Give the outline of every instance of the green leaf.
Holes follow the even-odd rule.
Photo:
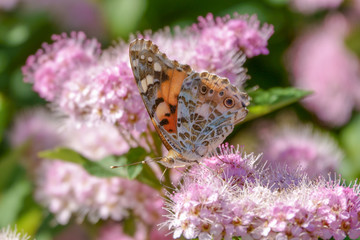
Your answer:
[[[57,148],[53,150],[48,150],[40,152],[39,155],[41,158],[56,159],[78,164],[82,166],[86,171],[92,175],[105,178],[108,177],[122,177],[130,179],[136,178],[140,173],[142,169],[142,165],[140,164],[132,166],[125,166],[126,165],[133,163],[137,161],[142,161],[147,155],[146,151],[142,148],[133,148],[127,153],[121,156],[109,156],[102,159],[98,161],[92,161],[88,159],[79,153],[71,149],[65,148]],[[116,165],[124,166],[125,167],[120,167],[117,169],[111,169],[110,167]]]
[[[13,150],[0,159],[0,168],[2,173],[0,175],[0,191],[7,186],[12,175],[17,166],[17,156],[18,156],[15,151],[16,150]]]
[[[124,155],[123,156],[117,157],[113,156],[109,156],[101,160],[97,161],[93,161],[87,160],[85,164],[82,165],[86,171],[92,175],[105,178],[108,177],[121,177],[130,179],[134,179],[141,173],[142,169],[142,165],[140,164],[132,166],[125,166],[130,163],[128,156]],[[115,165],[124,166],[116,169],[109,168]]]
[[[26,143],[21,146],[17,148],[15,148],[5,154],[0,159],[0,167],[1,171],[0,178],[0,192],[10,184],[13,179],[12,179],[18,167],[18,162],[20,158],[26,151],[28,147],[28,143]]]
[[[65,148],[58,148],[51,150],[43,151],[38,154],[42,158],[53,159],[57,159],[78,164],[82,166],[88,173],[94,176],[105,178],[112,177],[120,177],[130,179],[137,179],[142,182],[156,188],[160,188],[161,186],[158,180],[155,175],[151,169],[147,164],[144,165],[140,163],[145,159],[148,154],[143,148],[138,147],[130,149],[128,153],[120,156],[109,156],[102,159],[98,161],[92,161],[88,159],[79,153],[71,149]],[[112,169],[111,166],[121,166],[115,169]],[[139,174],[145,172],[145,175]],[[135,165],[128,165],[133,164]]]
[[[248,93],[251,98],[250,106],[248,107],[249,113],[247,117],[246,117],[244,121],[249,121],[284,107],[298,101],[311,93],[312,92],[294,88],[281,88],[275,87],[277,88],[272,88],[267,90],[259,89]]]
[[[0,142],[1,142],[3,135],[5,129],[8,124],[10,117],[10,108],[8,100],[0,93]]]
[[[359,26],[353,28],[352,31],[347,37],[345,41],[346,44],[348,48],[358,56],[360,56],[360,40],[359,42],[360,36],[360,25],[357,25]]]
[[[11,187],[6,191],[2,193],[0,200],[0,228],[6,226],[15,222],[19,213],[23,207],[24,200],[31,192],[31,186],[29,181],[23,180],[18,181],[14,182]]]
[[[55,159],[57,159],[69,162],[76,163],[81,165],[87,163],[85,162],[90,161],[77,152],[71,149],[65,148],[57,148],[55,149],[43,151],[38,153],[38,156],[42,158]]]
[[[16,223],[17,227],[30,235],[34,235],[41,224],[43,220],[43,209],[36,205],[33,205],[20,215]]]
[[[30,33],[28,26],[27,26],[24,24],[19,23],[17,24],[12,26],[8,31],[5,38],[6,43],[10,46],[16,46],[20,45],[26,41],[27,40],[28,40]]]
[[[289,0],[268,0],[266,1],[272,5],[277,6],[283,6],[289,3]]]
[[[135,30],[138,22],[141,17],[146,9],[146,5],[147,1],[145,0],[134,0],[130,1],[126,0],[106,0],[108,1],[103,1],[102,8],[103,6],[104,16],[106,19],[108,28],[113,35],[118,36],[124,36],[131,32]]]
[[[134,237],[134,236],[136,232],[136,224],[135,217],[132,215],[131,215],[123,221],[123,227],[124,233],[132,237]]]
[[[140,182],[144,183],[156,189],[160,190],[163,186],[151,168],[148,164],[146,164],[143,166],[143,170],[142,172],[137,178]]]

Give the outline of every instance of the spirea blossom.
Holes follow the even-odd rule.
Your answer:
[[[344,1],[342,0],[294,0],[290,1],[291,6],[297,11],[306,14],[310,14],[320,10],[329,9],[334,9],[338,7]]]
[[[235,14],[233,19],[228,15],[222,18],[218,17],[214,18],[212,14],[208,14],[205,18],[199,16],[199,23],[193,25],[193,29],[200,32],[201,37],[200,40],[206,42],[207,37],[211,37],[212,33],[219,31],[219,35],[221,35],[220,41],[225,41],[233,47],[238,48],[244,52],[249,58],[262,54],[268,54],[267,43],[274,31],[273,26],[268,24],[265,24],[261,27],[256,15],[248,16],[242,16]],[[213,40],[215,44],[216,38]],[[225,35],[221,34],[225,32]]]
[[[91,176],[80,166],[70,163],[60,161],[38,158],[37,153],[43,150],[60,146],[71,148],[92,160],[96,161],[110,155],[120,155],[126,153],[132,147],[137,147],[139,143],[145,145],[142,139],[134,139],[138,135],[133,134],[131,139],[124,139],[115,126],[108,123],[103,123],[93,127],[85,126],[77,127],[75,123],[69,120],[59,128],[59,121],[54,121],[49,112],[38,109],[23,113],[18,118],[14,128],[10,135],[15,148],[24,144],[29,145],[22,161],[34,171],[35,185],[35,196],[36,200],[54,214],[57,221],[61,224],[67,224],[72,216],[80,220],[86,217],[94,222],[100,219],[106,219],[121,220],[127,217],[130,211],[145,222],[157,223],[161,216],[161,209],[163,202],[158,191],[136,181],[132,181],[120,178],[113,178],[107,179]]]
[[[74,117],[77,120],[84,120],[89,123],[105,121],[116,125],[123,130],[135,129],[139,132],[144,132],[148,122],[147,113],[142,103],[142,100],[135,83],[132,71],[129,64],[127,46],[121,43],[118,47],[109,49],[103,53],[97,64],[92,67],[80,69],[72,74],[69,81],[64,84],[62,94],[58,103],[59,107],[69,115]]]
[[[72,216],[81,220],[86,217],[90,222],[95,222],[101,219],[121,220],[129,216],[129,212],[131,211],[145,222],[156,222],[160,216],[163,201],[159,195],[159,192],[141,183],[121,178],[100,178],[92,176],[84,170],[81,166],[71,163],[53,160],[43,160],[37,172],[35,195],[36,200],[48,209],[54,214],[59,224],[67,224]],[[62,145],[73,149],[95,161],[110,155],[120,155],[126,153],[131,147],[135,147],[140,141],[132,142],[123,138],[112,124],[101,124],[101,125],[90,127],[82,126],[78,128],[68,126],[63,130],[64,140]]]
[[[214,17],[211,13],[204,17],[199,17],[197,23],[185,29],[175,28],[175,33],[172,38],[169,29],[154,33],[146,32],[144,36],[154,41],[170,58],[178,60],[191,66],[197,71],[206,71],[213,72],[221,76],[226,77],[234,84],[241,86],[248,77],[246,74],[246,70],[243,65],[247,57],[253,57],[262,54],[268,54],[267,43],[274,30],[272,25],[264,24],[261,28],[259,21],[255,15],[251,16],[242,16],[235,14],[233,18],[228,15],[224,17]]]
[[[63,224],[67,224],[71,217],[76,217],[80,222],[86,217],[91,222],[95,222],[100,219],[104,220],[111,219],[117,221],[122,220],[130,215],[130,210],[137,217],[148,223],[153,223],[158,222],[161,216],[161,208],[164,203],[157,190],[151,188],[146,185],[133,180],[129,180],[121,178],[100,178],[89,175],[84,169],[77,165],[60,161],[49,161],[44,161],[39,171],[39,176],[36,185],[36,189],[35,196],[36,200],[49,209],[50,212],[54,214],[58,223]]]
[[[242,239],[327,239],[344,239],[347,234],[352,240],[360,236],[360,225],[359,216],[360,208],[359,187],[356,183],[351,187],[344,186],[339,179],[333,182],[320,178],[316,181],[311,181],[304,175],[288,172],[284,169],[267,169],[251,155],[241,154],[238,150],[226,147],[225,155],[218,155],[210,159],[211,162],[218,161],[218,168],[197,166],[195,171],[190,171],[184,178],[179,188],[169,194],[169,202],[167,203],[168,219],[164,224],[173,234],[174,238],[184,237],[188,239],[198,238],[199,240],[210,239],[232,239],[232,237],[242,237]],[[238,171],[241,179],[244,172],[251,172],[252,180],[238,183],[236,174],[227,177],[227,169],[232,159],[247,167],[245,171],[240,164]],[[208,158],[203,162],[208,166]]]
[[[12,230],[9,225],[8,227],[0,229],[0,239],[3,240],[28,240],[31,238],[27,234],[19,233],[16,228],[16,227]]]
[[[130,139],[125,139],[114,125],[107,123],[102,123],[92,127],[86,126],[77,126],[76,123],[70,120],[61,120],[56,118],[51,112],[44,108],[35,108],[20,113],[16,118],[15,123],[9,134],[10,140],[13,147],[21,147],[25,144],[26,151],[23,157],[24,163],[32,168],[36,168],[41,161],[37,155],[40,151],[52,149],[58,146],[63,146],[68,147],[80,152],[90,159],[98,160],[111,154],[121,154],[125,153],[132,147],[137,147],[139,143],[145,148],[145,143],[140,137],[134,133]]]
[[[65,34],[59,35],[53,35],[52,39],[55,40],[53,44],[44,43],[41,50],[40,48],[35,54],[28,57],[25,66],[23,66],[22,71],[24,75],[24,81],[32,83],[34,91],[38,92],[41,97],[49,101],[52,101],[62,93],[62,85],[69,80],[72,73],[75,69],[88,67],[90,65],[95,64],[100,53],[100,44],[94,39],[90,40],[86,38],[85,34],[81,32],[77,33],[73,31],[69,37]]]
[[[263,156],[267,163],[273,166],[283,165],[295,170],[299,168],[303,171],[312,179],[314,179],[321,175],[325,177],[330,173],[335,172],[338,168],[343,156],[343,154],[339,147],[333,138],[329,135],[313,128],[311,125],[295,125],[267,126],[261,129],[258,133],[262,143],[259,147],[263,152]]]
[[[94,126],[85,126],[77,127],[73,121],[68,121],[63,123],[61,135],[63,136],[64,140],[61,145],[71,148],[81,153],[90,159],[94,160],[98,160],[110,155],[120,155],[128,152],[131,147],[138,147],[140,146],[146,148],[144,140],[134,133],[131,138],[127,136],[123,135],[119,131],[115,126],[108,123],[104,123],[98,124]]]
[[[315,113],[319,119],[331,126],[340,126],[346,123],[350,119],[353,108],[360,109],[360,79],[359,62],[355,55],[346,48],[344,41],[346,35],[348,31],[348,26],[345,18],[341,15],[334,15],[327,18],[322,25],[314,28],[302,35],[296,40],[288,54],[290,64],[289,68],[293,76],[293,81],[295,86],[300,88],[315,91],[312,95],[306,98],[302,102],[306,108]]]

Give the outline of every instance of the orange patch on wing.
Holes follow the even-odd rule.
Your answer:
[[[161,83],[160,90],[157,94],[157,98],[163,98],[164,102],[160,103],[156,109],[155,114],[159,120],[159,121],[163,123],[162,127],[170,133],[177,133],[177,116],[178,96],[181,90],[182,83],[187,76],[186,72],[181,71],[181,72],[173,69],[169,69],[166,73],[170,80],[166,80]],[[170,106],[176,107],[175,112],[171,113],[171,109]]]
[[[170,81],[164,81],[163,83],[162,81],[160,86],[161,88],[157,95],[158,98],[163,98],[165,102],[168,102],[168,97],[170,85]]]
[[[168,95],[168,102],[172,105],[177,105],[177,98],[181,90],[181,87],[184,80],[187,76],[187,74],[186,73],[182,71],[181,72],[172,69],[167,71],[168,76],[172,76],[170,79],[170,87]]]

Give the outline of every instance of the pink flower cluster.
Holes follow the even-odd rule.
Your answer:
[[[299,12],[306,14],[310,14],[320,10],[329,9],[334,9],[338,7],[344,1],[342,0],[292,0],[290,3],[293,8]]]
[[[101,51],[99,43],[94,39],[88,40],[82,32],[52,37],[55,43],[49,44],[44,44],[42,49],[28,58],[26,64],[23,68],[24,80],[33,84],[33,88],[42,97],[49,101],[62,112],[68,115],[75,120],[89,124],[101,121],[109,122],[116,125],[122,129],[137,129],[140,133],[145,130],[148,122],[147,113],[141,102],[141,98],[138,92],[129,63],[128,50],[128,45],[121,42],[111,48]],[[246,57],[240,52],[243,51],[249,57],[268,53],[267,47],[267,41],[273,32],[273,26],[265,24],[262,28],[256,17],[236,16],[232,19],[228,16],[214,19],[210,13],[206,18],[199,18],[199,23],[182,30],[177,29],[175,35],[171,35],[169,29],[152,34],[146,32],[144,37],[153,39],[156,44],[172,58],[191,65],[197,70],[205,70],[229,77],[233,81],[241,84],[247,79],[246,69],[242,66]]]
[[[44,162],[39,172],[35,197],[40,203],[48,208],[56,217],[57,222],[61,224],[67,224],[72,216],[76,216],[80,221],[85,217],[92,222],[96,222],[100,219],[104,220],[109,219],[119,221],[129,216],[129,210],[143,221],[150,225],[160,221],[161,216],[163,201],[158,192],[144,184],[138,182],[120,178],[111,178],[103,179],[91,176],[83,169],[77,165],[60,161],[49,161]]]
[[[35,197],[37,201],[47,208],[53,213],[60,224],[67,224],[72,216],[81,220],[86,217],[93,222],[102,219],[122,220],[128,216],[130,211],[147,224],[151,226],[159,222],[161,217],[163,201],[158,191],[142,183],[121,178],[98,178],[90,175],[80,166],[70,163],[60,161],[36,158],[35,181]],[[112,154],[120,155],[127,152],[130,147],[135,147],[140,141],[132,142],[122,137],[114,126],[110,124],[103,124],[92,127],[82,126],[78,129],[72,121],[62,125],[62,129],[58,128],[57,124],[51,121],[50,113],[42,110],[38,109],[22,114],[17,120],[12,132],[13,146],[19,146],[29,143],[29,154],[24,154],[24,161],[33,161],[34,156],[41,150],[62,146],[70,147],[93,160],[97,160]]]
[[[348,236],[352,239],[360,238],[360,227],[359,214],[360,210],[359,185],[355,184],[351,187],[344,186],[340,181],[328,182],[322,178],[312,182],[304,176],[281,169],[276,170],[268,169],[259,163],[253,155],[242,154],[230,147],[224,147],[226,154],[212,157],[204,162],[207,166],[198,166],[195,171],[191,171],[184,178],[180,188],[169,194],[170,201],[167,203],[168,219],[164,224],[173,232],[173,238],[185,237],[187,239],[197,238],[201,240],[215,239],[232,239],[232,237],[242,237],[242,239],[329,239],[333,237],[337,240]],[[251,177],[249,181],[237,181],[243,178],[245,172]],[[233,161],[237,162],[238,170],[231,165]],[[230,175],[226,169],[232,169]],[[217,167],[215,167],[214,161],[217,161]],[[238,176],[234,173],[239,172]]]
[[[148,239],[165,240],[169,240],[173,238],[171,236],[167,236],[165,232],[163,231],[159,231],[155,225],[153,228],[149,228],[141,222],[138,221],[135,223],[136,231],[133,236],[131,236],[127,234],[123,231],[123,227],[121,225],[114,223],[108,223],[100,229],[100,232],[98,237],[97,240],[113,240],[117,239],[122,240],[141,240]]]
[[[137,87],[134,82],[133,75],[129,66],[126,48],[124,44],[115,49],[110,49],[105,53],[100,56],[100,50],[99,43],[95,40],[87,40],[83,33],[72,33],[71,38],[65,35],[53,37],[55,41],[52,45],[43,45],[44,50],[39,50],[37,54],[28,58],[27,63],[23,68],[25,80],[34,84],[34,90],[38,92],[41,96],[51,102],[63,112],[79,122],[85,122],[89,125],[103,121],[118,125],[122,129],[137,129],[140,133],[146,129],[147,121],[145,108],[140,104],[141,98],[137,91]]]
[[[233,19],[228,15],[222,18],[218,17],[214,18],[212,14],[208,14],[205,18],[199,16],[199,23],[192,26],[194,30],[202,35],[200,40],[209,44],[209,40],[214,43],[218,41],[217,45],[224,43],[223,47],[228,48],[230,47],[239,48],[250,58],[261,54],[268,54],[267,43],[268,40],[274,32],[273,26],[271,25],[265,24],[261,27],[256,15],[250,16],[242,16],[235,14]],[[216,37],[212,36],[216,34]]]
[[[33,89],[43,98],[49,101],[53,101],[61,95],[62,91],[62,85],[68,81],[73,71],[79,68],[84,68],[89,66],[95,64],[100,54],[100,44],[94,39],[90,40],[86,38],[85,34],[81,32],[77,33],[73,32],[69,38],[66,34],[52,36],[54,43],[50,44],[44,43],[41,49],[38,50],[35,55],[29,56],[26,62],[26,64],[22,69],[24,76],[24,81],[29,82],[33,84]]]
[[[91,68],[79,70],[73,74],[68,82],[63,85],[63,93],[58,103],[60,108],[70,115],[87,123],[101,122],[102,120],[117,125],[120,130],[129,129],[135,129],[139,132],[145,131],[148,122],[147,113],[142,103],[141,98],[134,80],[132,72],[129,66],[128,59],[124,53],[118,57],[114,57],[109,53],[102,56],[97,65]],[[113,49],[114,52],[120,49]]]
[[[345,38],[348,32],[348,25],[345,18],[341,15],[332,15],[326,19],[322,25],[314,28],[302,35],[296,40],[288,54],[290,64],[289,68],[293,76],[293,81],[295,86],[300,88],[314,91],[314,94],[306,98],[302,101],[306,108],[315,113],[319,119],[331,126],[340,126],[346,123],[350,119],[353,108],[360,109],[360,75],[359,62],[355,55],[347,49],[344,43]]]
[[[40,160],[37,155],[41,151],[55,148],[57,146],[66,146],[80,152],[90,159],[97,160],[112,154],[121,154],[125,153],[132,147],[136,147],[140,145],[146,147],[144,142],[139,135],[132,134],[133,138],[129,139],[125,139],[121,135],[116,127],[107,123],[98,124],[92,127],[83,125],[78,127],[72,120],[62,120],[58,119],[48,110],[44,108],[34,108],[21,113],[16,117],[15,122],[10,133],[10,140],[13,147],[21,147],[25,144],[26,152],[24,161],[29,161],[29,165],[33,165],[34,168],[38,166]]]
[[[226,77],[235,84],[241,87],[248,77],[246,74],[246,70],[243,65],[247,57],[253,57],[262,54],[268,54],[267,43],[274,31],[273,26],[265,24],[260,28],[260,23],[256,16],[240,16],[236,14],[232,18],[228,15],[224,17],[218,17],[214,18],[212,14],[209,14],[205,17],[199,17],[199,22],[190,27],[183,29],[175,28],[175,33],[173,37],[170,36],[169,29],[152,34],[151,32],[145,33],[143,37],[153,40],[170,58],[178,60],[191,66],[197,71],[206,71],[213,72],[221,76]],[[163,36],[168,34],[168,38]]]
[[[298,168],[307,174],[309,178],[314,179],[321,175],[325,177],[334,172],[338,169],[339,165],[343,158],[343,154],[336,142],[331,136],[316,129],[309,125],[293,124],[295,125],[283,125],[279,126],[267,125],[258,131],[259,138],[262,142],[258,149],[263,152],[263,157],[270,165],[275,167],[280,165],[288,167],[293,170],[297,170]]]

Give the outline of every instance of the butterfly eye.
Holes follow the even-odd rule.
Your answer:
[[[204,84],[200,89],[200,91],[202,94],[206,94],[208,89]]]
[[[169,164],[173,165],[175,162],[176,161],[172,158],[169,158],[167,159]]]
[[[225,107],[230,108],[232,108],[234,105],[235,104],[233,99],[228,97],[229,98],[225,98],[224,103]]]

